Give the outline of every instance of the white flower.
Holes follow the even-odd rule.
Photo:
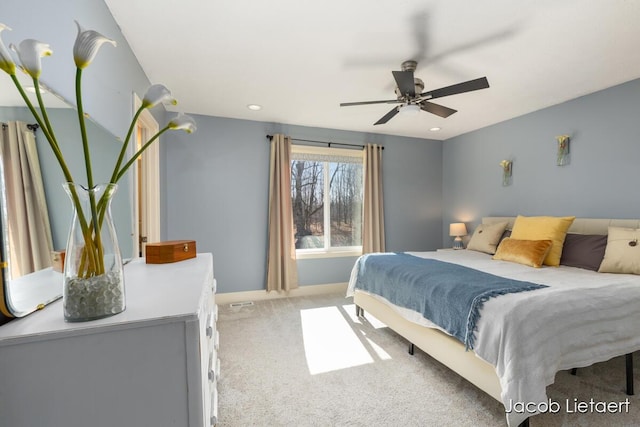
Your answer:
[[[101,45],[105,43],[109,43],[116,47],[116,42],[108,38],[93,30],[84,30],[80,24],[76,21],[78,32],[74,45],[73,52],[74,60],[77,68],[82,69],[86,68],[92,61]]]
[[[169,104],[176,105],[177,103],[176,99],[172,97],[171,93],[164,85],[160,84],[155,84],[149,87],[143,99],[142,104],[142,108],[152,108],[161,103],[164,104]]]
[[[21,42],[17,48],[13,43],[10,47],[18,54],[23,70],[33,78],[38,79],[40,76],[42,70],[41,59],[43,57],[52,55],[52,51],[49,45],[33,39],[26,39]]]
[[[191,117],[183,113],[179,113],[168,123],[167,127],[172,130],[183,130],[188,133],[195,132],[197,128],[196,125],[195,120]]]
[[[6,47],[0,37],[0,69],[1,69],[10,75],[15,75],[15,68],[16,70],[15,64],[8,49]],[[12,30],[4,24],[0,23],[0,34],[4,30]]]

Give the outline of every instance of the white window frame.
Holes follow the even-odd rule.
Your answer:
[[[330,213],[326,212],[330,210],[330,191],[324,191],[324,210],[323,214],[325,235],[324,240],[325,248],[300,249],[296,249],[296,259],[350,257],[362,255],[362,245],[345,247],[330,247],[331,235]],[[316,154],[332,156],[352,157],[357,158],[364,164],[364,151],[360,150],[335,148],[331,147],[319,147],[303,145],[292,145],[291,154],[301,153],[304,154]],[[329,167],[323,167],[324,179],[325,186],[329,184]],[[363,185],[364,187],[364,170],[363,172]]]

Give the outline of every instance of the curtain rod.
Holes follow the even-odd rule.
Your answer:
[[[27,128],[33,131],[36,131],[39,127],[39,125],[37,124],[27,124]],[[5,129],[9,126],[5,123],[2,123],[2,128]]]
[[[363,149],[366,146],[362,145],[352,144],[327,141],[319,141],[315,140],[301,139],[291,138],[292,141],[306,142],[322,144],[326,144],[329,148],[333,145],[356,147]],[[274,135],[266,135],[266,138],[270,141],[272,140],[273,136]],[[384,150],[384,146],[379,146],[380,149]]]

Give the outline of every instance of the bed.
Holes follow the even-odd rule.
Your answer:
[[[586,247],[585,238],[599,239],[602,251],[606,250],[607,263],[611,264],[614,247],[624,240],[624,251],[634,249],[640,236],[640,220],[591,219],[577,218],[572,220],[564,235],[567,260],[556,267],[544,266],[537,268],[510,260],[495,260],[493,254],[475,250],[440,250],[432,252],[406,253],[411,256],[465,267],[503,278],[539,284],[547,287],[491,297],[479,305],[479,317],[475,325],[473,350],[465,350],[469,345],[417,312],[393,303],[373,291],[365,290],[358,275],[365,256],[358,259],[351,274],[347,295],[353,296],[358,316],[368,312],[409,341],[411,350],[415,345],[505,405],[506,420],[509,426],[528,425],[528,417],[537,414],[538,405],[514,411],[514,403],[547,402],[546,386],[552,384],[557,371],[584,367],[622,355],[627,355],[627,370],[631,369],[631,353],[640,349],[640,309],[640,278],[639,274],[599,272],[590,267],[582,268],[580,251]],[[521,217],[488,217],[481,220],[485,230],[502,223],[507,237]],[[621,229],[627,234],[611,239]],[[576,250],[578,254],[571,260],[568,252]],[[504,233],[496,245],[499,251],[504,237]],[[633,391],[628,377],[627,390]]]

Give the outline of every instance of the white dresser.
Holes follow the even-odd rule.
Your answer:
[[[61,301],[56,301],[40,311],[0,326],[0,426],[23,427],[126,427],[198,427],[215,425],[217,421],[217,380],[219,375],[217,309],[213,299],[216,287],[211,254],[198,254],[196,258],[171,264],[147,265],[143,259],[136,259],[125,266],[126,311],[112,317],[83,323],[64,322]]]

